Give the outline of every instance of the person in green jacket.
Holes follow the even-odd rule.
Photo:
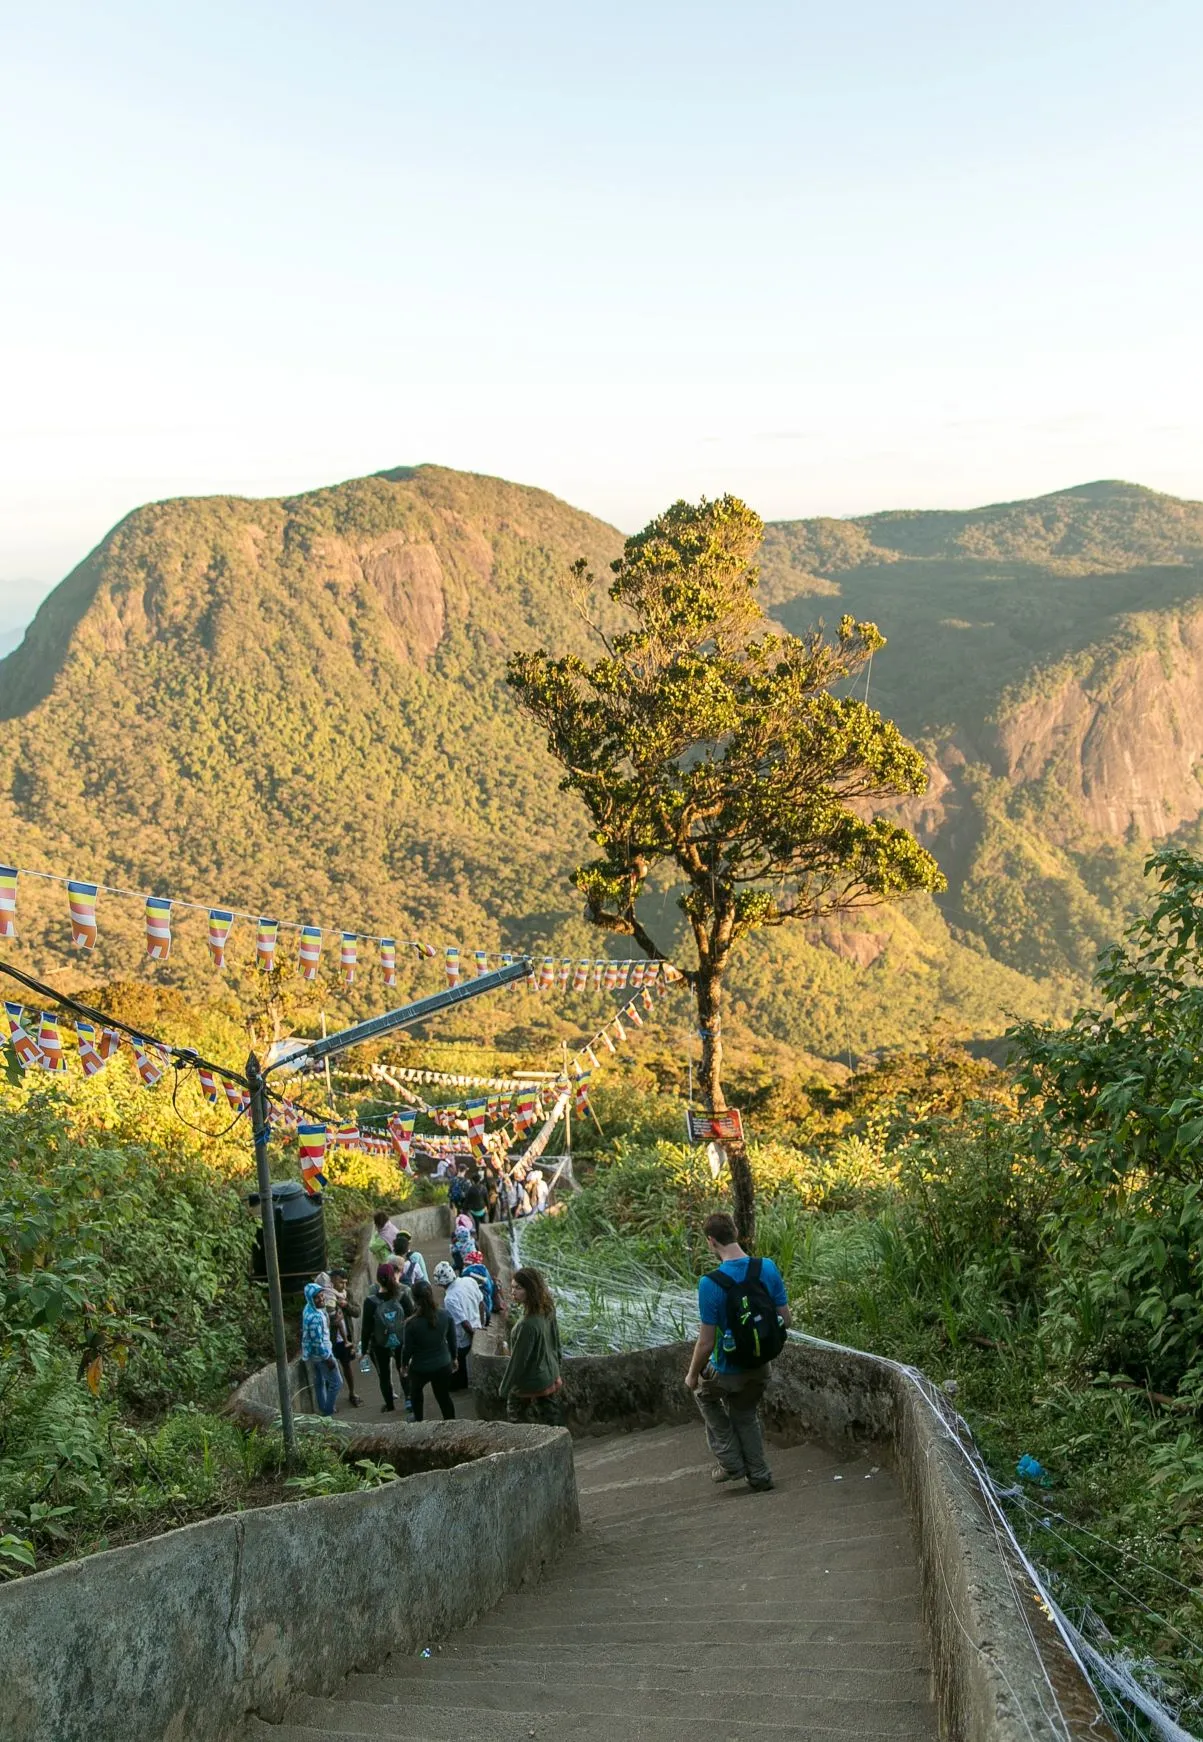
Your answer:
[[[509,1422],[564,1426],[565,1418],[562,1398],[561,1345],[553,1298],[541,1273],[531,1266],[516,1271],[512,1284],[512,1299],[522,1316],[515,1321],[510,1335],[510,1357],[500,1381],[499,1391],[506,1404]]]

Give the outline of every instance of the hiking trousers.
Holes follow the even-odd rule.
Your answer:
[[[414,1422],[424,1421],[425,1386],[429,1384],[435,1400],[438,1404],[443,1419],[455,1419],[455,1410],[451,1392],[452,1368],[449,1363],[446,1367],[423,1372],[411,1368],[409,1383]]]
[[[729,1474],[758,1485],[771,1481],[758,1409],[768,1384],[769,1367],[720,1375],[711,1363],[704,1370],[694,1395],[704,1422],[708,1445],[719,1466]]]
[[[331,1417],[334,1413],[337,1396],[342,1384],[342,1375],[335,1360],[311,1359],[306,1362],[311,1393],[315,1409],[321,1415]]]

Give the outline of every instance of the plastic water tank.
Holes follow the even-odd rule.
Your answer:
[[[272,1190],[278,1261],[282,1285],[285,1290],[298,1290],[326,1268],[326,1240],[322,1196],[308,1194],[299,1182],[291,1180],[273,1183]],[[266,1281],[262,1226],[257,1234],[252,1263],[252,1276],[258,1280]],[[254,1193],[248,1201],[258,1210],[258,1195]]]

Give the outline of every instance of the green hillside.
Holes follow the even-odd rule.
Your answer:
[[[603,954],[564,872],[587,848],[583,816],[503,681],[506,656],[520,646],[585,650],[586,630],[564,593],[568,564],[582,554],[599,573],[622,545],[619,532],[536,489],[420,466],[279,500],[185,499],[137,509],[49,596],[19,648],[0,663],[0,855],[14,863],[316,923],[499,948],[548,943],[568,954]],[[1008,1012],[1046,1012],[1072,998],[1096,944],[1117,929],[1148,836],[1195,825],[1203,793],[1187,756],[1203,692],[1195,638],[1203,595],[1203,506],[1109,484],[966,514],[899,514],[770,526],[762,564],[765,600],[791,630],[848,609],[879,621],[890,642],[871,670],[872,695],[933,757],[933,791],[911,818],[942,857],[953,887],[941,909],[925,899],[820,936],[783,932],[753,948],[733,990],[745,1046],[780,1043],[828,1058],[906,1043],[927,1026],[982,1039],[999,1033]],[[71,962],[62,890],[21,881],[19,960],[72,978],[130,977],[141,957],[142,917],[135,904],[103,901],[97,958]],[[250,932],[243,926],[224,984],[208,966],[196,915],[180,923],[172,962],[138,969],[146,976],[245,1001]],[[500,1002],[486,1020],[497,1039],[578,1032],[602,1006],[589,995],[543,1007],[524,997]],[[1114,689],[1127,760],[1113,764],[1096,703]],[[350,999],[324,981],[320,1000],[352,1009],[380,1001],[379,979],[366,974]],[[1094,712],[1071,770],[1065,695]],[[1130,805],[1133,756],[1152,798],[1144,825]],[[672,902],[650,898],[661,935],[672,929]],[[1131,724],[1138,717],[1160,722],[1146,745]],[[1098,826],[1109,803],[1123,826]]]

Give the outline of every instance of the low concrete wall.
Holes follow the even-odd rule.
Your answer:
[[[1110,1737],[1094,1695],[1051,1626],[1040,1626],[1035,1594],[1020,1565],[1010,1564],[961,1452],[916,1388],[896,1367],[873,1356],[791,1341],[775,1365],[763,1412],[770,1436],[787,1444],[816,1439],[842,1450],[870,1444],[892,1451],[911,1510],[919,1556],[925,1617],[932,1641],[934,1682],[943,1736],[959,1742],[1023,1742],[1063,1736],[1050,1715],[1049,1681],[1055,1686],[1062,1709],[1082,1736]],[[564,1363],[564,1400],[570,1431],[577,1436],[647,1428],[660,1423],[697,1421],[696,1408],[683,1383],[692,1345],[683,1343],[621,1355],[571,1358]],[[504,1361],[483,1357],[472,1364],[479,1414],[486,1419],[505,1415],[497,1387]]]
[[[0,1586],[0,1734],[6,1742],[179,1742],[228,1742],[249,1713],[277,1720],[296,1693],[332,1693],[350,1668],[368,1669],[465,1625],[523,1581],[535,1577],[579,1525],[570,1440],[559,1430],[447,1423],[409,1427],[405,1435],[407,1459],[448,1463],[373,1491],[296,1502],[219,1518]]]

